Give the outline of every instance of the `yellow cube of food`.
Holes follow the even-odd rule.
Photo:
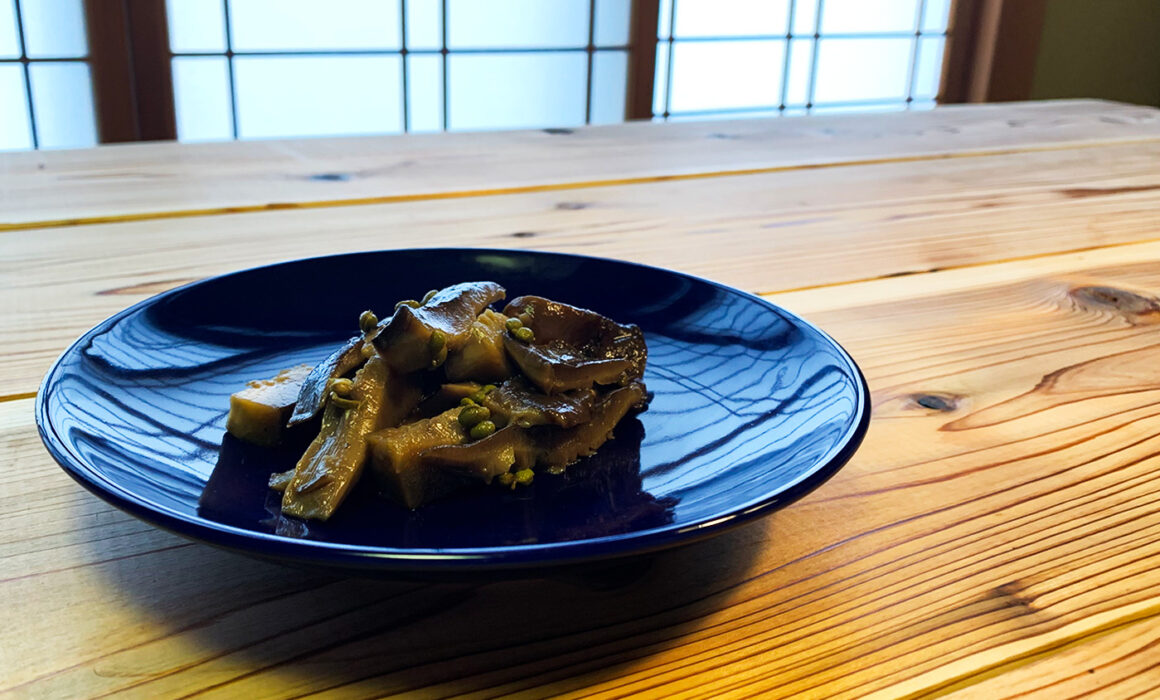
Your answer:
[[[247,442],[265,446],[275,446],[281,441],[286,423],[293,409],[303,382],[312,369],[310,365],[300,365],[295,367],[283,370],[271,379],[250,381],[245,389],[233,394],[230,399],[230,408],[226,428],[231,435]]]

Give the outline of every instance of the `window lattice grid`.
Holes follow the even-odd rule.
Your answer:
[[[0,107],[0,150],[9,150],[90,146],[96,143],[96,129],[85,27],[80,0],[0,0]]]
[[[252,74],[268,71],[274,76],[279,65],[306,58],[313,67],[332,60],[336,77],[343,66],[365,71],[365,76],[393,76],[362,86],[366,97],[361,104],[378,113],[377,119],[355,120],[344,127],[340,123],[333,133],[384,133],[520,126],[502,122],[502,116],[488,124],[486,109],[466,110],[465,101],[457,108],[457,83],[478,82],[480,76],[524,72],[527,78],[545,83],[550,75],[566,74],[573,79],[557,90],[568,90],[568,104],[575,107],[573,123],[586,124],[622,120],[628,56],[628,3],[622,0],[578,0],[568,3],[583,11],[582,31],[573,32],[575,41],[566,45],[549,41],[513,41],[503,46],[489,37],[477,45],[465,45],[455,22],[456,10],[470,15],[471,6],[450,7],[457,0],[398,0],[391,12],[396,14],[397,34],[384,24],[382,34],[358,47],[255,46],[255,42],[239,41],[238,4],[247,0],[222,0],[220,47],[192,46],[175,33],[174,16],[180,20],[182,0],[169,0],[172,44],[171,55],[177,101],[179,137],[185,140],[255,137],[246,114],[254,111],[248,91],[263,82]],[[220,123],[216,131],[198,134],[185,115],[204,121],[204,107],[188,99],[188,110],[183,107],[183,80],[192,75],[224,84]],[[413,40],[415,4],[425,8],[429,26],[433,19],[438,29],[433,34],[428,26]],[[619,12],[623,15],[622,30],[610,29],[607,19]],[[530,62],[505,66],[534,55],[543,68],[529,70]],[[310,135],[310,129],[303,128],[277,136]],[[524,104],[532,120],[537,106]],[[593,86],[606,86],[596,95]],[[472,18],[466,17],[459,27],[467,25]],[[544,126],[564,125],[544,122]]]
[[[704,0],[662,0],[658,20],[658,41],[653,113],[655,121],[714,117],[749,117],[856,111],[885,111],[932,108],[935,104],[950,5],[947,0],[858,0],[786,0],[761,3],[765,16],[752,10],[758,3],[741,0],[721,0],[716,5]],[[729,13],[721,11],[721,3],[751,6],[745,14],[750,23],[768,31],[722,31],[698,34],[692,21],[684,21],[683,10],[703,21],[703,10],[711,5],[719,17]],[[739,60],[717,60],[718,65],[737,65],[740,58],[759,67],[741,71],[716,70],[711,57],[726,58],[731,50]],[[855,75],[863,71],[861,85],[842,84],[838,71],[848,71]],[[877,19],[868,16],[876,10],[884,10],[885,18]],[[762,66],[769,69],[760,80]]]

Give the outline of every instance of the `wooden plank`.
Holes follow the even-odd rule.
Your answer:
[[[128,692],[146,698],[206,690],[208,695],[265,697],[329,690],[353,695],[492,696],[505,693],[621,696],[635,693],[682,697],[851,697],[879,693],[890,698],[989,679],[1013,659],[1035,659],[1041,677],[1059,677],[1072,658],[1047,653],[1160,612],[1160,439],[1153,428],[1160,413],[1160,378],[1154,369],[1160,334],[1160,243],[1056,256],[1046,263],[1006,262],[978,270],[971,284],[960,269],[850,285],[795,293],[774,299],[796,299],[862,363],[874,393],[874,421],[863,448],[847,468],[805,500],[748,528],[658,559],[641,579],[608,589],[545,581],[434,586],[326,579],[252,562],[136,525],[72,486],[43,453],[31,423],[31,401],[0,403],[0,443],[16,468],[0,472],[0,556],[5,562],[0,594],[21,602],[19,624],[0,627],[0,649],[6,650],[3,691],[50,696]]]
[[[687,271],[755,292],[779,291],[1133,242],[1158,237],[1155,222],[1160,219],[1160,143],[905,164],[879,165],[586,190],[581,193],[544,193],[460,200],[197,218],[0,233],[0,341],[6,349],[0,396],[33,392],[53,359],[82,331],[131,303],[194,279],[279,260],[359,250],[415,246],[524,247],[621,258]]]
[[[1064,697],[1099,696],[1124,698],[1149,696],[1160,693],[1160,666],[1157,651],[1160,646],[1160,618],[1154,617],[1125,625],[1018,664],[1014,669],[953,690],[946,698],[975,698],[1022,697],[1047,700]]]
[[[1160,138],[1160,109],[1082,100],[947,108],[922,112],[664,124],[635,123],[568,130],[449,134],[184,145],[172,144],[130,144],[75,151],[41,151],[0,155],[0,229],[40,222],[75,223],[113,217],[192,215],[211,211],[254,210],[309,204],[330,206],[421,197],[472,196],[483,193],[640,181],[738,171],[805,167],[865,160],[902,160],[989,151],[1021,150]]]

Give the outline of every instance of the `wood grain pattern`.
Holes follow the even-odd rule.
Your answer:
[[[687,271],[756,292],[770,292],[1128,243],[1160,236],[1160,176],[1154,165],[1160,157],[1160,144],[876,166],[592,189],[579,199],[549,193],[307,211],[233,215],[0,234],[0,341],[8,350],[7,372],[0,376],[0,396],[34,390],[53,359],[82,331],[137,300],[199,278],[284,259],[368,249],[432,245],[521,247],[617,257]],[[1074,171],[1092,169],[1082,188],[1075,186]]]
[[[1149,108],[1081,100],[1075,101],[944,108],[933,112],[784,119],[675,123],[658,130],[646,122],[579,129],[565,134],[540,132],[466,133],[363,138],[204,144],[131,144],[79,151],[42,151],[8,154],[0,160],[0,230],[36,222],[82,223],[92,219],[190,215],[235,210],[282,209],[312,203],[333,205],[412,197],[437,198],[566,186],[573,187],[729,172],[831,164],[863,160],[920,158],[985,151],[1024,150],[1160,138],[1160,114]]]
[[[946,697],[955,698],[1014,697],[1043,699],[1064,697],[1097,696],[1128,698],[1151,697],[1160,692],[1160,653],[1160,619],[1154,617],[1124,625],[1053,651],[1041,658],[1031,660],[1008,672],[997,674],[979,683],[952,692]]]
[[[863,450],[832,482],[792,508],[726,537],[659,558],[641,579],[607,591],[563,582],[517,582],[470,586],[435,586],[327,579],[251,562],[148,529],[78,490],[45,457],[31,428],[29,400],[0,405],[0,439],[20,469],[0,475],[0,517],[12,525],[0,542],[5,571],[0,590],[26,602],[23,625],[0,630],[0,649],[21,649],[22,666],[7,674],[9,688],[51,695],[115,692],[153,698],[202,688],[208,696],[270,697],[339,690],[356,696],[387,693],[484,696],[506,693],[618,696],[631,693],[692,697],[900,695],[962,684],[1021,658],[1045,664],[1045,655],[1160,612],[1160,499],[1153,476],[1160,463],[1160,377],[1147,362],[1120,364],[1094,392],[1081,368],[1160,350],[1160,328],[1137,301],[1160,294],[1160,250],[1152,244],[1147,257],[1135,249],[1060,256],[1052,273],[1010,274],[948,293],[927,281],[955,270],[862,284],[910,285],[910,300],[847,304],[811,315],[858,357],[874,389],[875,421]],[[66,625],[68,639],[46,655],[44,642]],[[1096,286],[1121,293],[1114,298],[1079,291]],[[841,295],[836,287],[797,295]]]
[[[820,162],[882,152],[930,153],[943,126],[969,157],[319,210],[232,214],[0,232],[0,518],[0,592],[16,612],[0,630],[0,697],[445,697],[965,697],[1156,696],[1160,687],[1160,436],[1160,144],[1140,140],[1160,112],[1088,102],[957,109],[926,115],[816,119],[777,133],[765,122],[721,122],[750,143],[705,137],[700,125],[639,125],[569,141],[532,133],[430,139],[238,144],[172,151],[157,147],[46,153],[0,157],[0,221],[57,211],[130,214],[310,190],[305,180],[284,189],[279,169],[301,157],[302,173],[360,163],[352,143],[368,144],[367,163],[391,146],[429,150],[413,184],[397,173],[352,180],[366,188],[465,186],[498,162],[504,185],[608,173],[796,161],[832,134]],[[78,487],[51,461],[35,433],[31,395],[45,367],[69,340],[114,311],[182,282],[255,264],[313,254],[411,245],[532,247],[604,255],[676,267],[759,292],[819,324],[850,350],[870,379],[875,413],[864,447],[835,478],[795,506],[732,533],[631,567],[578,578],[438,585],[335,578],[254,561],[177,538],[121,514]],[[969,144],[1011,147],[1004,155],[971,153]],[[191,162],[164,162],[165,153],[197,154]],[[1004,125],[1014,108],[1029,121]],[[620,138],[624,158],[608,156]]]

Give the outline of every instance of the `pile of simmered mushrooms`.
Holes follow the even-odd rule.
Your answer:
[[[647,404],[643,376],[647,353],[643,335],[636,325],[622,325],[594,312],[535,296],[522,296],[508,303],[501,314],[490,306],[506,297],[504,288],[493,282],[468,282],[429,292],[422,300],[400,301],[391,317],[381,321],[369,310],[359,317],[360,333],[315,367],[288,369],[272,379],[253,382],[232,397],[227,429],[234,437],[263,445],[277,445],[289,431],[317,425],[317,434],[293,469],[270,476],[270,487],[282,492],[282,513],[300,518],[326,520],[334,513],[367,467],[384,493],[410,509],[471,484],[497,484],[513,489],[531,484],[537,471],[559,472],[604,444],[623,416]]]

